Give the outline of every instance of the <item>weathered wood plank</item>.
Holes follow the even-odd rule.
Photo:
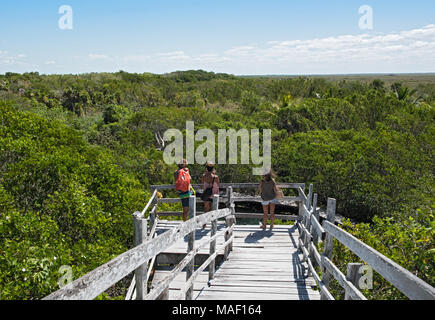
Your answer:
[[[262,282],[273,281],[290,282],[294,282],[295,279],[301,279],[301,280],[306,278],[304,274],[297,274],[287,275],[275,274],[269,275],[266,277],[262,275],[258,275],[253,274],[251,275],[241,274],[237,275],[237,279],[239,280],[258,281]],[[234,278],[234,276],[235,275],[216,272],[215,277],[215,279]]]
[[[209,268],[209,281],[213,279],[214,278],[215,270],[215,264],[216,260],[217,259],[213,258],[210,263]],[[210,243],[210,247],[209,250],[210,256],[215,256],[216,250],[216,240],[214,240]],[[219,195],[214,195],[213,200],[212,209],[214,210],[218,210],[219,204]],[[213,220],[211,223],[211,236],[212,238],[215,234],[216,236],[217,228],[217,220]]]
[[[231,300],[314,300],[318,300],[318,297],[310,297],[309,295],[295,294],[283,294],[265,293],[257,294],[259,293],[241,292],[213,292],[205,290],[199,294],[197,300],[222,300],[226,301]]]
[[[139,217],[143,218],[145,216],[146,212],[151,205],[152,203],[153,205],[155,198],[156,200],[156,196],[158,191],[156,190],[154,190],[150,199],[141,213]]]
[[[135,274],[136,300],[142,300],[147,293],[147,287],[146,278],[148,263],[148,261],[136,269]],[[138,211],[134,216],[133,220],[134,228],[134,244],[137,246],[146,242],[147,240],[147,220],[144,219]]]
[[[313,297],[320,297],[319,293],[311,289],[311,287],[308,291],[306,287],[284,287],[278,288],[261,286],[263,287],[256,287],[246,286],[240,285],[242,286],[230,286],[226,287],[218,286],[213,286],[204,290],[204,292],[219,292],[238,293],[236,292],[243,293],[251,293],[259,295],[264,293],[273,294],[285,294],[299,296],[299,295]]]
[[[322,267],[321,260],[321,256],[316,247],[313,242],[312,244],[311,242],[310,247],[310,251],[313,258],[314,256],[314,259],[319,267]]]
[[[196,197],[192,195],[189,199],[189,219],[195,219],[196,213]],[[194,260],[192,259],[188,262],[186,276],[186,281],[189,281],[192,276],[194,272]],[[196,232],[195,228],[189,235],[188,242],[188,247],[187,251],[189,252],[193,250],[194,249],[195,237],[195,230]],[[186,293],[185,296],[186,300],[192,300],[193,290],[193,285],[191,285],[186,289]]]
[[[200,250],[200,249],[204,247],[214,240],[217,237],[221,234],[216,234],[211,237],[205,241],[202,241],[196,248],[192,249],[176,267],[172,270],[170,274],[168,274],[166,278],[161,280],[153,286],[152,292],[150,292],[146,298],[146,300],[153,300],[157,298],[162,293],[164,289],[168,287],[169,285],[178,275],[180,273],[187,267],[189,268],[186,273],[186,281],[191,282],[190,279],[193,278],[192,275],[194,268],[194,259],[197,254]],[[216,251],[212,258],[216,258],[217,252]],[[197,271],[194,273],[199,273]],[[198,271],[200,272],[203,270]]]
[[[324,253],[323,254],[326,258],[332,259],[333,243],[333,237],[328,232],[325,237]],[[332,222],[332,224],[335,220],[336,200],[331,198],[328,198],[327,207],[327,221]],[[329,289],[329,283],[331,279],[332,275],[323,265],[322,268],[323,273],[322,276],[322,281],[326,287],[327,288]],[[324,299],[323,295],[321,299]]]
[[[146,262],[169,247],[189,233],[196,229],[201,223],[226,216],[232,212],[228,209],[222,209],[218,211],[213,211],[186,222],[164,233],[159,236],[124,253],[64,287],[44,298],[46,300],[65,300],[69,299],[76,300],[88,300],[94,298]]]
[[[228,189],[226,188],[231,187],[234,189],[248,189],[257,188],[259,187],[259,183],[221,183],[220,185],[220,189]],[[292,189],[305,188],[305,184],[303,183],[278,183],[278,187],[282,189]],[[175,185],[153,185],[152,184],[151,189],[165,190],[169,190],[171,189],[175,190]],[[195,190],[201,190],[203,189],[203,185],[201,184],[194,184],[192,185]]]
[[[253,202],[260,202],[262,201],[261,197],[233,197],[232,200],[234,202],[248,202],[246,201]],[[276,201],[281,201],[292,202],[299,201],[300,199],[300,197],[296,196],[293,196],[289,197],[285,197]]]
[[[435,300],[435,288],[423,281],[407,270],[356,238],[347,232],[327,221],[324,221],[323,226],[325,230],[343,244],[380,274],[383,277],[409,298],[419,300]]]
[[[311,225],[313,228],[315,232],[313,238],[313,239],[317,241],[319,239],[317,238],[325,239],[326,232],[314,214],[312,214],[311,217]]]
[[[324,256],[322,256],[322,266],[324,266],[334,277],[338,282],[346,291],[349,296],[354,300],[367,300],[365,296],[354,286],[352,282],[348,281],[342,272],[333,264],[331,260]]]
[[[314,280],[306,279],[295,279],[295,281],[291,282],[269,281],[265,282],[251,281],[240,281],[236,280],[228,281],[224,281],[217,279],[215,279],[209,283],[212,286],[217,286],[228,287],[235,286],[254,287],[258,287],[281,288],[290,288],[299,287],[304,288],[311,289],[317,285]]]
[[[311,272],[311,274],[317,284],[319,288],[321,293],[321,297],[325,300],[335,300],[334,298],[322,281],[314,268],[313,264],[312,264],[311,260],[308,260],[308,265]]]

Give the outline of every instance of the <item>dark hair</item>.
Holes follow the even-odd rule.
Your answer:
[[[269,172],[264,175],[263,176],[266,182],[267,181],[271,181],[271,180],[276,178],[276,176],[273,171],[274,170],[270,170]]]
[[[179,169],[185,168],[187,165],[187,161],[186,159],[182,159],[177,165]]]
[[[213,172],[214,171],[214,167],[212,166],[206,166],[206,170],[209,172]]]

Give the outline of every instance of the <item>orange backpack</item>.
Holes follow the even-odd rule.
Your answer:
[[[176,181],[176,190],[179,191],[184,192],[188,192],[189,190],[191,180],[190,176],[189,171],[186,167],[185,169],[181,169],[180,168],[178,177]]]

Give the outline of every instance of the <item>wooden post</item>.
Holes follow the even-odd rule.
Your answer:
[[[309,211],[311,209],[313,193],[313,184],[310,184],[309,187],[309,193],[307,197],[307,202],[306,206]]]
[[[236,218],[233,214],[226,217],[226,225],[229,227],[231,227],[236,224]],[[229,252],[233,250],[233,239],[228,245],[227,249],[226,247],[225,250],[225,260],[227,260]],[[228,231],[225,235],[225,241],[227,241],[232,237],[233,233],[233,231]]]
[[[195,218],[196,214],[196,197],[192,195],[189,199],[189,220]],[[186,281],[188,281],[193,274],[194,272],[194,266],[195,256],[189,263],[186,268]],[[194,249],[195,235],[195,230],[194,230],[189,234],[188,243],[188,247],[187,251],[189,252],[193,250]],[[192,300],[193,298],[193,282],[191,286],[186,292],[186,300]]]
[[[313,201],[312,214],[316,219],[318,219],[317,206],[318,196],[316,192],[313,197]],[[311,225],[311,221],[310,220],[311,229],[311,233],[313,237],[313,241],[315,245],[317,245],[319,236],[317,233],[316,229]]]
[[[233,206],[234,204],[232,200],[233,195],[233,191],[232,186],[229,186],[227,189],[227,201],[226,206],[231,209],[232,212],[233,210]],[[230,247],[228,246],[227,245],[224,249],[224,260],[225,262],[228,258],[229,252]],[[230,236],[229,232],[226,232],[224,238],[225,243],[230,237]],[[229,226],[230,226],[230,221],[228,217],[226,217],[226,225]]]
[[[310,184],[309,189],[309,194],[307,198],[307,205],[306,205],[308,212],[307,211],[307,216],[305,219],[305,225],[306,229],[310,234],[311,236],[311,211],[312,207],[313,191],[313,184]],[[305,245],[307,249],[309,249],[309,245],[311,240],[312,239],[307,236],[309,235],[305,235],[304,240],[304,245]]]
[[[236,223],[235,212],[235,205],[233,199],[233,190],[232,186],[228,186],[228,206],[231,210],[231,216],[226,217],[226,225],[230,227]],[[228,253],[233,250],[233,243],[231,242],[228,247],[228,251],[225,256],[225,261],[228,257]],[[228,237],[225,241],[229,239],[232,235],[232,232],[228,232]]]
[[[325,239],[325,244],[324,251],[323,255],[328,258],[332,261],[333,245],[333,237],[331,234],[327,233]],[[328,198],[327,211],[327,221],[328,221],[334,224],[335,220],[336,200],[331,198]],[[326,268],[327,267],[323,267],[322,281],[328,290],[329,288],[329,283],[331,279],[332,275],[331,274]],[[327,298],[322,294],[320,299],[324,300]]]
[[[160,296],[155,299],[157,300],[169,300],[169,284],[160,295]]]
[[[150,224],[149,228],[151,231],[153,227],[156,220],[157,209],[156,207],[156,210],[152,210],[154,207],[158,205],[157,199],[157,195],[153,200],[152,203],[149,218]],[[155,189],[153,188],[151,188],[151,194],[153,194]]]
[[[298,215],[298,219],[296,223],[296,224],[297,227],[300,235],[302,232],[302,228],[301,230],[300,225],[303,221],[303,206],[304,202],[301,189],[298,189],[299,199],[301,199],[297,202],[299,202]]]
[[[360,268],[365,264],[359,263],[349,263],[347,266],[347,280],[351,282],[359,289],[359,281],[361,277],[361,275],[359,272]],[[345,295],[345,300],[352,300],[352,299],[346,290]]]
[[[227,189],[227,207],[230,208],[231,208],[231,204],[234,202],[232,201],[233,195],[233,190],[232,186],[229,186]]]
[[[309,231],[312,236],[312,242],[316,245],[318,241],[318,235],[316,230],[313,226],[310,218],[309,226],[310,224],[310,228]],[[311,217],[315,217],[315,216],[317,209],[317,203],[318,195],[316,194],[314,194],[313,199],[313,204]],[[314,257],[314,253],[311,249],[311,245],[309,245],[308,249],[309,253],[309,257],[313,265],[313,266],[317,265],[316,259]]]
[[[210,282],[213,278],[214,280],[215,268],[215,259],[214,259],[210,262],[209,269],[209,280]],[[215,236],[217,232],[217,219],[213,219],[211,223],[211,237]],[[218,210],[219,206],[219,195],[214,195],[213,198],[213,202],[212,211],[214,211]],[[214,254],[216,251],[216,240],[215,240],[210,243],[210,256]]]
[[[136,212],[133,216],[134,226],[134,245],[137,246],[147,241],[147,221],[142,217],[140,212]],[[136,291],[136,300],[143,300],[147,292],[147,288],[146,277],[148,264],[146,263],[136,269],[135,273]]]

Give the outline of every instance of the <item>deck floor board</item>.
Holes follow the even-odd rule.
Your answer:
[[[195,282],[193,299],[199,300],[320,300],[320,293],[316,289],[316,283],[312,277],[307,277],[307,264],[302,261],[302,254],[296,250],[299,239],[298,229],[294,226],[286,225],[275,226],[272,231],[268,230],[264,231],[260,229],[258,225],[236,225],[234,231],[233,250],[230,254],[228,260],[224,262],[217,268],[214,279],[208,283],[208,273],[207,269],[200,274]],[[170,285],[169,299],[179,298],[178,294],[186,279],[186,274],[183,270]],[[171,253],[185,254],[187,247],[187,238],[183,238],[164,252]],[[169,266],[157,266],[154,276],[153,284],[165,278],[173,267]],[[203,230],[197,230],[195,240],[197,245],[210,237],[210,224]],[[158,234],[178,225],[179,221],[160,221],[157,228]],[[209,251],[208,245],[199,252],[207,255]],[[224,241],[223,236],[217,240],[217,245],[222,244]],[[218,231],[226,227],[223,223],[219,222]],[[223,250],[219,250],[219,254],[223,254]]]

